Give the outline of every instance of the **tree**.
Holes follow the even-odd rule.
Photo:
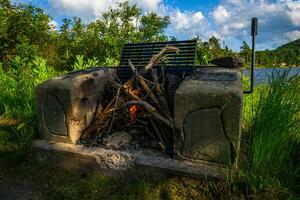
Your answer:
[[[0,17],[1,21],[0,36],[0,59],[3,63],[4,70],[8,65],[9,60],[13,59],[17,55],[24,59],[32,59],[34,55],[43,51],[46,45],[49,38],[50,30],[50,24],[49,26],[50,19],[48,15],[44,14],[43,10],[29,5],[29,6],[21,4],[19,5],[12,4],[6,0],[0,0]]]
[[[119,57],[121,49],[125,43],[131,42],[152,41],[158,41],[165,40],[168,38],[163,34],[165,29],[169,23],[169,17],[161,17],[154,13],[150,13],[146,15],[142,15],[141,9],[135,5],[131,5],[127,2],[119,3],[118,7],[114,8],[110,8],[107,12],[103,13],[96,21],[87,25],[85,36],[83,36],[83,40],[85,48],[89,44],[85,52],[88,57],[97,57],[101,63],[107,63],[107,60],[115,60],[115,64]]]
[[[221,47],[219,43],[219,39],[215,38],[217,37],[212,36],[209,40],[209,45],[214,59],[215,58],[222,57],[223,55]]]
[[[251,50],[248,44],[244,41],[243,40],[242,45],[240,48],[241,48],[240,55],[245,59],[245,63],[246,65],[250,63],[251,51]]]
[[[147,15],[142,16],[141,19],[140,31],[142,32],[142,41],[163,41],[167,40],[167,38],[164,34],[163,36],[164,30],[170,23],[169,17],[161,17],[159,16],[155,13],[152,12]]]

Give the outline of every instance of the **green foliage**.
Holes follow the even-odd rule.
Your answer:
[[[105,12],[95,21],[91,22],[84,26],[79,18],[75,18],[72,20],[65,19],[57,40],[57,47],[59,50],[59,60],[61,61],[60,65],[65,69],[72,65],[75,61],[78,54],[88,58],[96,58],[99,62],[100,65],[117,65],[122,47],[127,42],[154,41],[167,39],[167,37],[163,35],[164,30],[169,23],[168,17],[161,17],[154,13],[150,13],[146,15],[142,15],[140,7],[139,8],[126,2],[124,3],[119,3],[118,7],[112,8]]]
[[[17,56],[14,59],[10,61],[10,66],[11,66],[7,72],[1,71],[0,74],[0,88],[1,92],[0,99],[0,109],[3,115],[14,118],[21,119],[28,119],[32,118],[35,114],[35,103],[34,99],[35,95],[35,87],[40,83],[50,77],[56,75],[52,68],[48,67],[45,59],[39,57],[35,57],[32,62],[27,64],[24,60]]]
[[[55,67],[60,70],[72,70],[75,62],[79,62],[77,56],[81,55],[92,61],[98,60],[97,64],[102,65],[110,64],[117,65],[122,46],[127,42],[154,41],[164,41],[169,38],[164,35],[164,31],[170,22],[168,17],[161,17],[154,13],[142,14],[141,9],[134,5],[132,5],[127,2],[121,3],[115,8],[111,8],[102,14],[98,19],[85,25],[80,18],[76,17],[72,19],[63,19],[63,24],[59,30],[55,30],[48,24],[51,20],[49,16],[45,15],[42,9],[37,8],[21,4],[14,4],[7,1],[1,1],[0,8],[0,60],[3,64],[5,71],[9,66],[9,62],[17,56],[28,63],[36,56],[40,56],[46,59],[50,65]],[[79,68],[85,66],[75,66]]]
[[[198,39],[198,41],[196,53],[197,58],[196,63],[197,64],[203,64],[205,65],[209,63],[209,61],[213,59],[213,55],[209,45],[210,44],[206,42],[202,42],[204,41]]]
[[[77,55],[76,58],[75,62],[72,66],[72,69],[75,70],[82,70],[95,66],[97,66],[99,62],[95,57],[91,59],[87,59],[85,62],[84,57],[83,55]]]
[[[170,23],[169,17],[161,17],[159,16],[155,13],[152,12],[148,14],[141,17],[141,21],[140,30],[142,33],[142,41],[165,41],[168,39],[167,38],[164,34],[163,36],[164,30]]]
[[[241,48],[240,55],[244,58],[246,66],[247,65],[250,63],[251,59],[251,50],[248,44],[244,41],[243,40],[242,46],[239,48]]]
[[[293,66],[291,65],[298,66],[300,65],[300,39],[293,41],[281,46],[273,51],[273,55],[272,58],[276,61],[275,63],[276,65],[280,65],[284,63],[288,66]]]
[[[256,51],[256,65],[259,67],[263,67],[286,66],[300,66],[300,39],[298,39],[282,46],[272,51],[268,50],[260,51]],[[228,46],[224,44],[225,48],[222,48],[220,44],[220,40],[213,36],[212,36],[207,43],[198,38],[197,37],[198,43],[196,54],[197,55],[196,64],[202,64],[206,65],[213,59],[225,56],[234,56],[232,57],[238,56],[244,59],[246,66],[249,66],[251,62],[251,49],[247,43],[243,40],[239,53],[234,52],[228,48]]]
[[[0,1],[0,59],[3,63],[4,68],[6,69],[10,59],[14,59],[15,55],[21,57],[22,59],[27,58],[32,58],[41,46],[46,44],[49,37],[50,26],[49,25],[50,18],[44,14],[43,10],[32,6],[26,6],[22,4],[16,5],[17,4],[12,4],[8,1]]]
[[[300,39],[293,41],[283,45],[274,50],[268,50],[268,49],[261,51],[256,51],[256,65],[259,67],[277,67],[296,66],[300,66]],[[244,41],[243,41],[239,55],[246,60],[245,61],[246,66],[250,66],[251,56],[251,49],[248,44]]]
[[[268,87],[269,86],[264,84],[260,84],[256,86],[252,94],[243,96],[243,122],[242,124],[244,132],[249,132],[249,130],[251,127],[253,122],[253,118],[255,115],[256,109],[260,100],[260,95],[263,93],[265,93]],[[242,79],[243,87],[243,91],[248,91],[250,87],[250,78],[246,77],[248,76],[243,76]]]
[[[14,59],[10,60],[10,67],[8,71],[0,70],[0,92],[1,90],[0,99],[0,121],[2,117],[17,120],[17,125],[9,127],[9,135],[6,142],[17,141],[16,145],[18,146],[20,151],[23,151],[23,148],[28,148],[37,129],[36,120],[36,113],[35,90],[36,86],[50,77],[54,76],[57,74],[51,67],[47,66],[45,59],[38,57],[34,57],[31,63],[26,63],[25,59],[21,59],[18,55]]]
[[[235,57],[237,55],[233,51],[229,49],[227,45],[223,42],[225,48],[221,48],[220,40],[213,36],[209,39],[209,42],[205,42],[202,40],[198,38],[194,38],[198,41],[196,52],[196,64],[199,65],[205,65],[209,64],[211,60],[215,59],[220,57],[229,56]]]
[[[222,51],[221,47],[219,43],[219,39],[215,38],[217,37],[212,36],[209,40],[209,44],[213,58],[223,57],[222,56]]]

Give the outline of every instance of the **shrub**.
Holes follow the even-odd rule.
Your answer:
[[[57,73],[51,67],[47,66],[46,62],[43,58],[35,57],[32,62],[28,63],[24,60],[17,56],[12,60],[10,62],[10,67],[8,71],[0,70],[0,89],[1,93],[0,98],[0,116],[6,118],[12,118],[17,120],[18,124],[17,126],[8,127],[7,134],[2,130],[2,137],[7,137],[7,140],[11,140],[16,141],[22,152],[22,147],[28,147],[37,129],[36,122],[36,114],[35,89],[38,84],[52,76],[53,76]]]
[[[91,59],[89,57],[85,62],[84,56],[82,55],[78,55],[77,54],[76,59],[73,65],[72,66],[72,70],[83,70],[91,67],[96,66],[100,63],[99,62],[95,57]]]

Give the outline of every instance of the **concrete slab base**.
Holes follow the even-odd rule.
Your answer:
[[[57,142],[55,143],[44,140],[35,140],[33,143],[33,148],[36,156],[39,161],[44,162],[71,170],[88,171],[97,171],[107,176],[120,177],[127,177],[131,179],[140,178],[153,179],[157,179],[174,176],[178,176],[194,178],[201,178],[205,177],[225,179],[229,176],[235,177],[235,173],[223,167],[203,162],[196,163],[185,160],[185,161],[173,159],[161,153],[157,153],[146,151],[118,151],[105,149],[97,147],[85,147],[82,145],[75,145]]]

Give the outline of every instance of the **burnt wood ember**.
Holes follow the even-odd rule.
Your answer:
[[[158,148],[164,152],[168,152],[172,150],[173,139],[174,123],[167,100],[163,84],[165,82],[164,69],[157,73],[155,66],[163,62],[167,62],[168,60],[166,53],[173,52],[177,53],[181,50],[174,46],[166,45],[157,54],[152,57],[142,70],[138,70],[130,59],[128,59],[128,66],[132,72],[132,77],[124,83],[119,83],[116,81],[112,81],[111,83],[113,95],[108,95],[107,103],[103,106],[97,108],[92,121],[89,125],[83,132],[80,142],[87,145],[97,146],[102,145],[108,136],[117,131],[126,131],[142,146],[149,146],[154,148]]]

